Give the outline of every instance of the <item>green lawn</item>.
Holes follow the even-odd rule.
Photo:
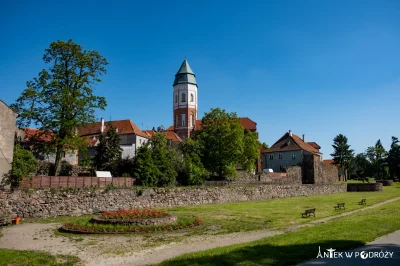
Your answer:
[[[200,217],[205,223],[201,226],[193,230],[191,234],[204,234],[205,232],[217,234],[224,234],[234,232],[267,229],[276,229],[292,225],[307,223],[315,218],[301,218],[300,213],[309,208],[316,208],[316,215],[316,219],[326,217],[366,207],[357,204],[362,198],[366,198],[368,206],[396,197],[400,197],[400,184],[395,182],[395,185],[390,187],[383,187],[383,192],[348,192],[337,194],[303,197],[274,199],[257,201],[252,201],[224,204],[215,204],[168,208],[170,212],[175,214],[179,217],[185,217],[195,215]],[[37,222],[42,223],[76,221],[84,222],[90,219],[90,215],[74,217],[56,217],[44,219],[37,219],[27,220],[23,222]],[[346,210],[342,211],[335,211],[333,206],[340,202],[346,202]]]
[[[201,252],[186,254],[171,260],[158,264],[162,266],[204,265],[208,266],[215,265],[249,265],[253,266],[260,265],[268,266],[285,265],[294,265],[317,256],[319,246],[321,246],[321,250],[332,248],[339,250],[344,250],[357,247],[374,240],[378,237],[395,231],[400,229],[400,202],[398,201],[377,208],[354,214],[350,216],[335,219],[327,223],[301,229],[294,232],[284,234],[244,244],[236,245],[208,250]]]
[[[218,225],[222,227],[218,233],[224,233],[264,229],[274,229],[293,225],[306,223],[315,218],[301,218],[300,213],[309,208],[316,208],[316,218],[322,218],[366,207],[357,204],[362,198],[366,198],[368,206],[396,197],[400,197],[400,184],[395,182],[396,186],[384,187],[382,192],[347,192],[338,194],[303,197],[263,200],[224,204],[218,204],[170,208],[169,211],[177,215],[196,215],[202,218],[205,222],[203,228]],[[335,211],[333,206],[340,202],[346,202],[346,211]]]
[[[35,251],[21,251],[4,249],[0,249],[0,266],[9,266],[13,265],[24,266],[36,266],[49,265],[49,266],[53,265],[66,266],[75,265],[79,260],[78,258],[71,256],[59,255],[55,256],[48,254],[50,253]]]

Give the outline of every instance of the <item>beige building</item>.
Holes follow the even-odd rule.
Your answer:
[[[11,168],[13,157],[14,144],[14,140],[16,129],[16,119],[18,115],[6,104],[0,99],[0,182],[2,179],[4,174],[8,172]]]

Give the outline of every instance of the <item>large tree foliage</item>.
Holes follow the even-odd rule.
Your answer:
[[[45,142],[45,148],[47,152],[55,153],[56,157],[55,162],[55,171],[53,174],[58,175],[63,151],[76,150],[86,144],[76,134],[78,128],[95,120],[94,112],[97,108],[104,109],[106,105],[105,97],[95,96],[93,92],[95,84],[101,82],[99,77],[106,73],[107,60],[96,51],[86,50],[82,50],[81,46],[70,40],[68,42],[58,41],[51,43],[49,48],[45,50],[43,61],[50,66],[41,71],[37,78],[27,82],[27,87],[12,107],[21,115],[18,123],[20,127],[27,127],[33,124],[41,129],[40,134],[49,136],[48,141]]]
[[[369,176],[374,178],[378,180],[386,179],[390,178],[389,177],[388,167],[386,166],[387,152],[384,148],[380,140],[380,139],[376,142],[375,146],[368,147],[365,153],[366,157],[369,162],[369,164],[367,168],[366,169]]]
[[[191,138],[189,138],[180,144],[179,149],[181,151],[183,158],[183,168],[179,174],[179,182],[183,185],[199,185],[203,183],[209,176],[208,171],[204,167],[201,161],[201,148],[199,142]]]
[[[106,133],[102,133],[99,138],[99,143],[96,147],[96,154],[94,158],[94,163],[97,169],[98,170],[102,170],[111,171],[114,175],[118,174],[117,169],[118,164],[122,158],[122,149],[120,146],[120,138],[115,128],[111,124],[109,129]]]
[[[144,186],[157,186],[158,182],[157,169],[154,163],[152,158],[152,154],[149,148],[149,144],[147,143],[140,147],[138,151],[134,160],[134,166],[132,176],[137,179],[136,184]]]
[[[171,148],[168,144],[168,140],[166,136],[160,133],[155,133],[152,137],[150,141],[150,148],[153,162],[157,170],[157,178],[158,186],[167,186],[172,185],[175,181],[177,176],[177,172],[175,167],[177,158],[176,159],[176,154]]]
[[[4,179],[2,181],[2,185],[10,185],[11,189],[18,188],[23,178],[28,178],[36,172],[37,168],[37,163],[32,153],[29,151],[22,148],[18,145],[15,145],[14,148],[13,160],[12,164],[12,168],[9,172],[4,175]]]
[[[258,139],[257,133],[249,131],[246,131],[244,135],[244,145],[242,157],[241,164],[243,168],[244,169],[249,172],[254,172],[256,168],[256,160],[258,159],[260,151],[261,145]]]
[[[399,141],[397,137],[392,136],[392,139],[391,148],[389,151],[387,160],[389,169],[390,170],[390,174],[392,178],[400,178],[400,148]]]
[[[204,166],[212,175],[216,175],[230,179],[236,178],[236,165],[240,163],[243,157],[244,137],[244,129],[241,125],[236,113],[228,113],[224,110],[218,108],[214,108],[203,116],[201,129],[196,134],[196,138],[199,142],[202,149],[202,161]]]
[[[331,155],[335,164],[343,169],[345,177],[345,180],[347,180],[347,169],[353,157],[354,153],[354,151],[350,148],[347,137],[341,134],[338,134],[334,139],[334,144],[331,146],[334,148],[334,152]]]

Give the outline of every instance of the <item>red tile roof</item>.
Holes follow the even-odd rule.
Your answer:
[[[318,149],[322,148],[315,142],[307,142],[307,144],[311,145],[313,147],[318,150]]]
[[[331,159],[327,159],[329,160],[323,160],[323,163],[330,164],[334,164],[334,161]]]
[[[47,142],[52,140],[53,133],[51,132],[45,133],[45,131],[33,128],[25,128],[23,129],[24,133],[24,141],[30,142],[34,137],[37,140]]]
[[[266,151],[267,153],[281,151],[304,150],[314,154],[319,154],[321,153],[309,144],[303,141],[301,138],[294,134],[290,137],[289,133],[285,133],[283,136]],[[292,140],[288,145],[288,139]]]
[[[182,142],[182,140],[175,132],[171,131],[165,131],[161,133],[166,134],[167,138],[173,142]]]
[[[172,130],[168,130],[160,132],[159,133],[166,135],[167,139],[168,139],[174,142],[182,142],[182,139]],[[145,130],[144,132],[150,139],[154,134],[158,133],[152,130]]]
[[[155,131],[151,130],[144,130],[143,132],[150,138],[156,133]]]
[[[104,122],[105,128],[105,133],[109,129],[111,125],[115,128],[118,129],[118,134],[135,134],[143,137],[148,138],[148,135],[147,135],[143,132],[130,120],[116,120],[118,121],[114,121]],[[86,125],[79,130],[79,136],[97,135],[101,133],[100,132],[101,122],[97,122]]]

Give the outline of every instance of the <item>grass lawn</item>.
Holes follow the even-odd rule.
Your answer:
[[[158,265],[164,266],[201,265],[253,265],[294,265],[317,256],[319,245],[322,251],[331,248],[339,250],[344,250],[360,246],[375,239],[380,236],[393,232],[400,229],[400,202],[397,201],[377,208],[354,214],[350,216],[335,219],[327,223],[301,229],[294,232],[284,234],[244,244],[229,246],[193,253],[186,254],[164,262]]]
[[[267,229],[278,229],[287,226],[306,223],[315,218],[301,218],[300,213],[309,208],[316,208],[316,218],[322,218],[366,207],[357,204],[362,198],[366,198],[368,206],[396,197],[400,197],[400,184],[396,182],[394,186],[384,187],[382,192],[347,192],[338,194],[303,197],[274,199],[223,204],[214,204],[194,206],[167,208],[167,210],[179,217],[198,216],[205,221],[203,225],[191,231],[191,234],[202,234],[206,233],[221,234],[244,231]],[[57,217],[42,219],[36,219],[26,220],[23,222],[29,222],[50,223],[57,222],[64,223],[70,221],[84,222],[90,219],[92,215],[86,215],[75,217]],[[346,202],[346,210],[340,211],[335,211],[333,206],[340,202]]]
[[[54,265],[66,266],[73,265],[79,261],[79,259],[75,257],[71,256],[59,255],[55,256],[48,254],[50,253],[35,251],[21,251],[4,249],[0,249],[0,266],[16,265],[21,266],[31,266]]]

